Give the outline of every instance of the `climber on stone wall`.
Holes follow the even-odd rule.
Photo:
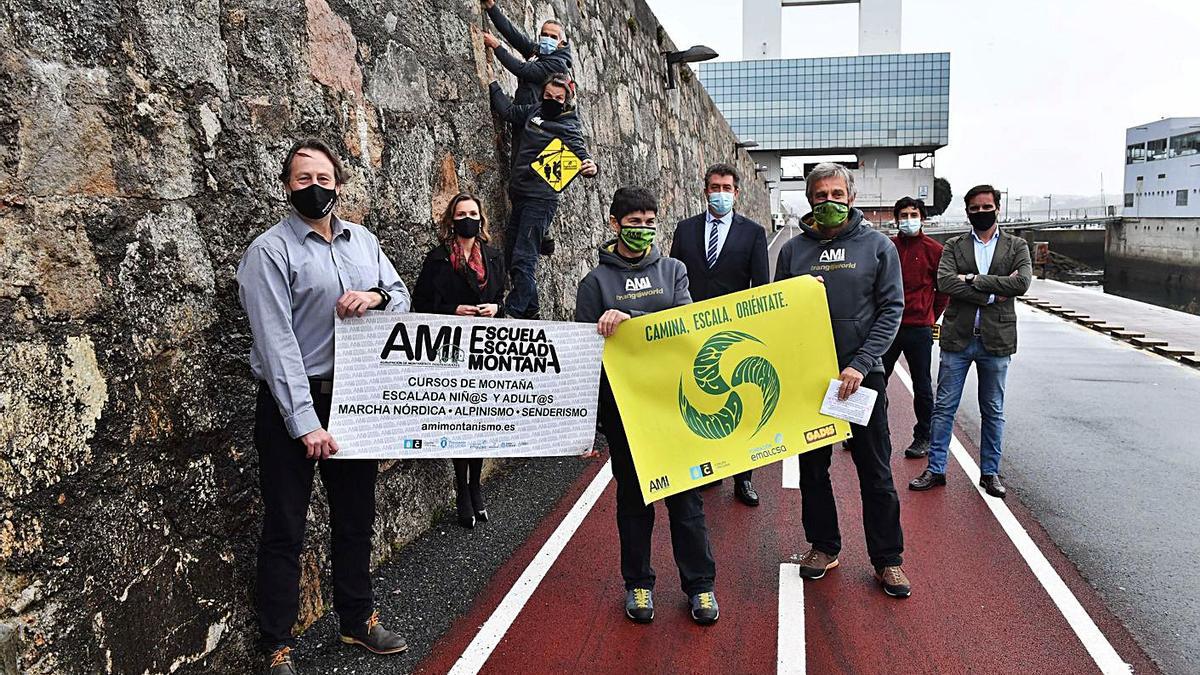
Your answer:
[[[506,301],[505,312],[512,318],[536,319],[539,315],[538,291],[535,274],[543,241],[556,212],[560,195],[576,172],[586,177],[594,177],[599,170],[586,148],[580,120],[574,108],[574,83],[564,74],[555,74],[544,83],[540,101],[532,105],[514,104],[496,80],[490,84],[491,108],[504,119],[522,130],[519,143],[515,139],[509,189],[512,208],[505,236],[506,256],[512,280],[512,286]],[[549,179],[539,171],[554,162]]]
[[[540,99],[544,82],[553,74],[568,74],[572,66],[573,57],[571,48],[567,41],[564,24],[555,18],[547,19],[542,25],[536,42],[530,39],[513,25],[496,5],[495,0],[482,0],[488,15],[496,28],[520,55],[523,59],[506,50],[492,33],[483,33],[484,44],[492,50],[503,66],[518,78],[519,84],[513,100],[517,105],[532,105]]]

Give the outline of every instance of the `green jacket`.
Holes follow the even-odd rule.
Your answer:
[[[1029,247],[1024,239],[998,230],[996,247],[989,271],[977,270],[974,252],[974,239],[971,232],[952,238],[945,245],[938,268],[937,289],[951,297],[942,322],[940,347],[947,351],[965,351],[973,336],[976,311],[980,310],[980,332],[986,352],[996,356],[1006,356],[1015,353],[1017,348],[1017,320],[1014,297],[1027,293],[1032,280],[1032,268]],[[977,274],[970,285],[957,275]],[[996,302],[988,305],[988,300],[993,294]]]

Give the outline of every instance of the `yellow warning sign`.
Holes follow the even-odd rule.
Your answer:
[[[551,141],[530,166],[541,177],[557,192],[562,192],[581,170],[581,160],[557,138]]]

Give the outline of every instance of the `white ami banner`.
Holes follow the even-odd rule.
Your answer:
[[[489,319],[423,314],[368,313],[365,317],[335,321],[335,377],[329,431],[340,447],[335,459],[372,458],[517,457],[579,455],[592,447],[597,421],[597,399],[603,341],[593,324]]]

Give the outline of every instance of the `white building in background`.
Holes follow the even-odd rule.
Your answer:
[[[1128,218],[1200,218],[1200,117],[1165,119],[1127,129],[1124,189],[1124,204],[1123,215]]]
[[[900,197],[911,196],[933,203],[935,151],[948,144],[949,59],[948,53],[900,54],[902,0],[743,0],[743,61],[704,63],[700,70],[702,82],[741,139],[757,141],[758,147],[751,151],[771,183],[772,211],[778,218],[782,191],[804,191],[803,176],[783,176],[782,159],[801,159],[805,174],[820,157],[854,155],[854,161],[842,162],[854,171],[859,194],[856,203],[874,223],[890,222],[892,205]],[[781,59],[783,8],[830,4],[859,4],[859,56],[831,58]],[[922,166],[901,169],[901,156],[919,155]]]

